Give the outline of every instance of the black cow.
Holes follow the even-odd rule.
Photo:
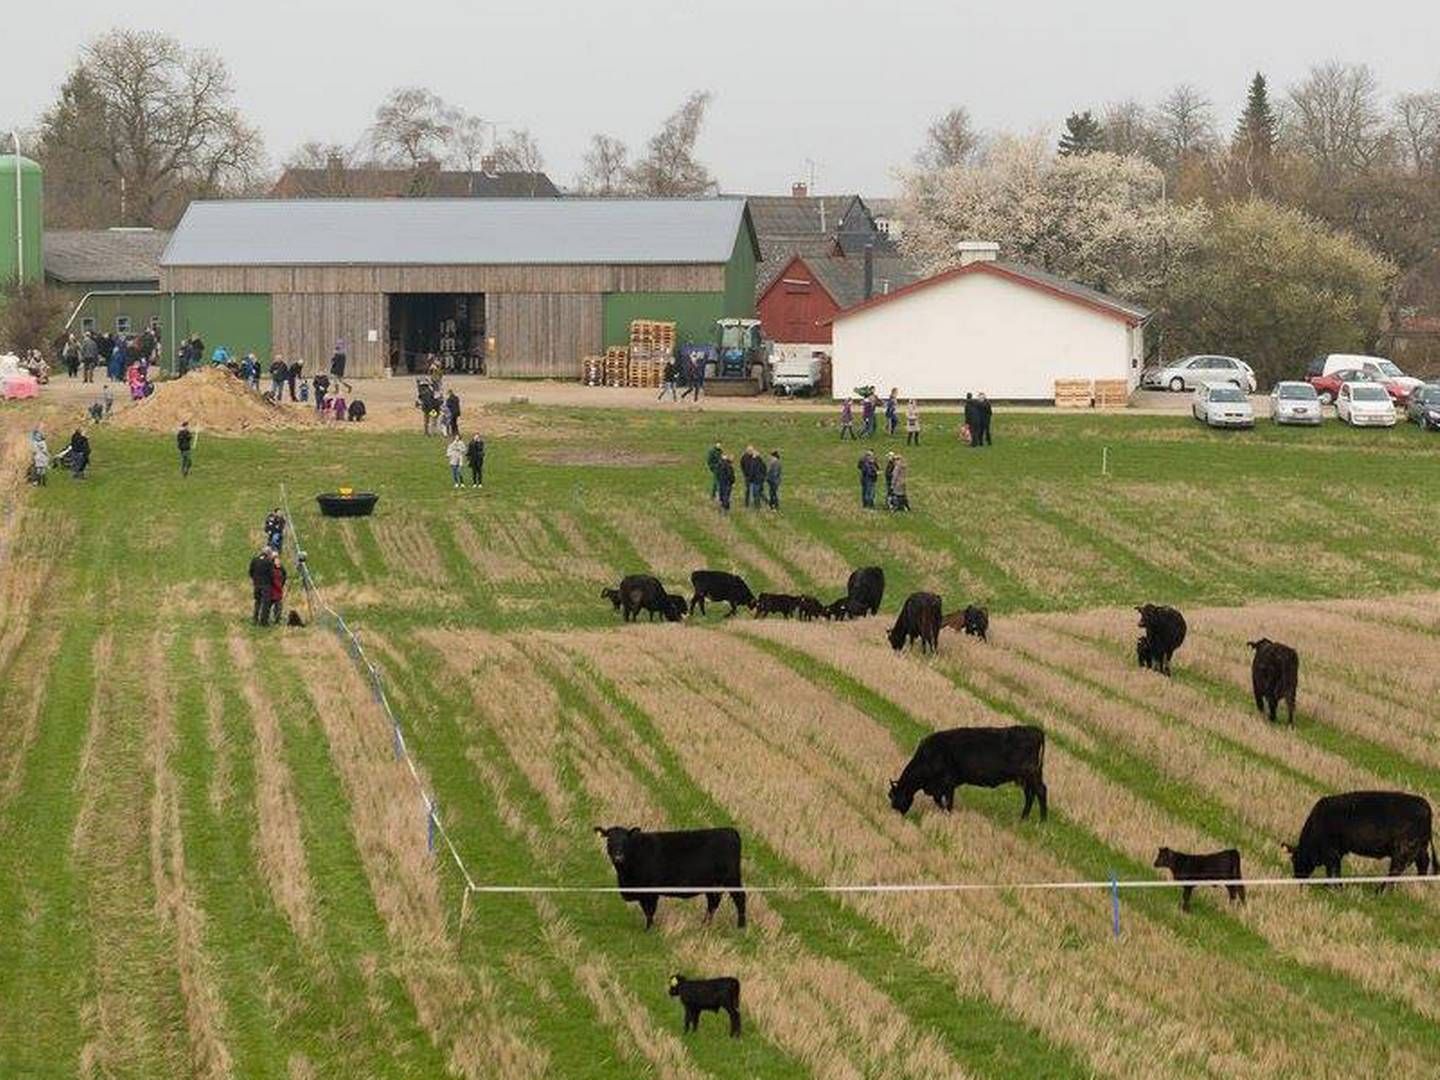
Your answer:
[[[733,616],[739,606],[754,607],[755,596],[742,578],[735,574],[723,571],[697,570],[690,575],[694,591],[688,608],[692,614],[698,605],[701,615],[705,614],[705,601],[709,599],[728,603],[730,607],[726,617]]]
[[[746,897],[740,882],[741,840],[735,828],[723,828],[649,833],[637,828],[595,826],[596,833],[605,839],[607,854],[614,867],[622,890],[627,887],[676,887],[662,892],[621,892],[622,900],[638,903],[645,915],[647,931],[652,927],[659,897],[691,898],[705,891],[707,906],[705,921],[708,925],[722,900],[722,891],[728,891],[737,911],[737,926],[744,928]]]
[[[640,611],[646,611],[652,621],[657,613],[668,621],[675,622],[682,620],[687,610],[683,597],[669,595],[659,580],[649,575],[629,575],[622,580],[618,588],[619,602],[625,622],[635,621]]]
[[[988,627],[989,623],[988,612],[985,608],[973,605],[969,605],[961,611],[953,613],[942,620],[942,627],[960,631],[967,635],[979,637],[983,641],[988,641]]]
[[[985,727],[952,729],[933,733],[922,739],[898,780],[892,781],[889,792],[891,806],[903,815],[909,811],[917,791],[925,791],[943,811],[953,810],[955,787],[962,785],[994,787],[1013,782],[1021,785],[1026,796],[1021,817],[1027,818],[1034,800],[1038,799],[1042,821],[1048,814],[1048,792],[1043,779],[1044,733],[1033,725],[1001,728]]]
[[[786,594],[760,593],[753,606],[754,616],[761,619],[769,614],[779,614],[788,619],[798,610],[802,597]]]
[[[1436,867],[1432,831],[1432,810],[1426,798],[1402,792],[1359,791],[1322,797],[1315,804],[1305,822],[1296,846],[1282,845],[1291,856],[1295,878],[1309,878],[1317,867],[1323,866],[1331,879],[1340,877],[1342,858],[1348,854],[1390,859],[1389,876],[1399,875],[1413,862],[1419,875],[1427,875]]]
[[[730,1021],[730,1037],[738,1037],[742,1031],[739,1010],[740,982],[732,976],[698,980],[689,979],[678,973],[670,979],[669,994],[680,999],[685,1011],[683,1030],[687,1032],[698,1030],[699,1015],[703,1011],[727,1011]]]
[[[617,588],[609,587],[601,589],[600,594],[602,598],[610,600],[616,613],[620,610],[622,603],[621,591]]]
[[[857,617],[863,615],[874,615],[878,613],[885,589],[885,581],[883,569],[877,566],[872,566],[854,570],[847,581],[847,596],[851,615]]]
[[[1185,640],[1187,629],[1184,617],[1175,608],[1146,604],[1135,609],[1140,615],[1139,625],[1144,630],[1150,662],[1149,666],[1165,675],[1170,676],[1171,658]]]
[[[1278,705],[1282,700],[1287,704],[1287,721],[1293,725],[1298,679],[1299,656],[1294,649],[1286,645],[1263,638],[1247,643],[1254,651],[1252,662],[1252,687],[1257,710],[1268,713],[1269,722],[1276,722]]]
[[[894,650],[899,651],[919,638],[922,652],[934,652],[938,646],[938,638],[942,616],[941,598],[934,593],[918,592],[907,597],[894,625],[888,633],[888,639]]]
[[[1143,668],[1150,669],[1154,668],[1156,661],[1151,649],[1151,644],[1149,638],[1143,634],[1136,640],[1136,656],[1138,665]]]
[[[824,617],[828,620],[844,621],[852,617],[849,596],[837,599],[822,609]]]
[[[816,598],[808,595],[803,595],[799,597],[796,609],[797,617],[802,621],[811,621],[824,615],[825,609]]]
[[[1239,850],[1230,849],[1203,855],[1187,854],[1161,846],[1153,865],[1157,867],[1170,869],[1173,881],[1237,881],[1242,878]],[[1245,889],[1243,885],[1226,884],[1229,901],[1245,903]],[[1189,911],[1192,894],[1196,886],[1187,884],[1182,891],[1182,910]]]

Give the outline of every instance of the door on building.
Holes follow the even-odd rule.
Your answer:
[[[485,298],[483,294],[451,294],[415,293],[388,295],[390,365],[395,372],[423,373],[437,360],[446,372],[485,374]]]

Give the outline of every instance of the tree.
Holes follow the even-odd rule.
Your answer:
[[[479,116],[457,109],[449,110],[451,131],[448,148],[448,161],[456,167],[471,172],[477,171],[482,165],[489,142],[486,129],[491,126]]]
[[[1090,110],[1080,113],[1073,113],[1068,116],[1065,123],[1065,132],[1059,141],[1059,153],[1063,156],[1083,156],[1103,149],[1103,130],[1099,121],[1095,119]]]
[[[1332,183],[1341,176],[1364,172],[1383,162],[1392,143],[1385,124],[1376,81],[1368,66],[1331,62],[1313,67],[1305,79],[1289,91],[1282,121],[1282,138],[1315,167],[1323,184]]]
[[[1293,374],[1296,359],[1333,351],[1365,352],[1373,345],[1395,267],[1353,237],[1334,231],[1300,211],[1257,199],[1229,204],[1218,210],[1201,246],[1176,275],[1172,290],[1169,335],[1175,351],[1215,352],[1245,357],[1255,368],[1262,385]]]
[[[1162,101],[1156,110],[1156,130],[1168,161],[1173,165],[1194,154],[1207,152],[1215,144],[1215,133],[1213,109],[1210,100],[1191,85],[1181,84],[1173,89]]]
[[[1157,158],[1157,136],[1151,116],[1144,106],[1132,99],[1109,103],[1104,109],[1102,123],[1103,138],[1101,148],[1107,152],[1122,155],[1137,155],[1153,161]]]
[[[79,186],[91,184],[116,197],[107,218],[89,223],[170,226],[190,197],[210,197],[236,193],[254,184],[264,162],[260,137],[232,104],[233,90],[225,62],[210,52],[184,49],[174,38],[158,33],[114,29],[88,43],[62,87],[60,98],[42,117],[42,160]]]
[[[439,161],[445,154],[454,131],[455,112],[438,96],[423,87],[401,87],[392,91],[377,108],[369,133],[369,144],[374,154],[382,161],[417,169],[423,164]]]
[[[1440,92],[1402,94],[1393,105],[1401,155],[1405,165],[1416,175],[1433,175],[1440,170]]]
[[[1004,255],[1125,297],[1164,307],[1168,280],[1177,264],[1198,245],[1208,217],[1204,207],[1161,199],[1163,176],[1154,165],[1139,158],[1101,152],[1055,158],[1039,138],[1002,137],[975,164],[943,170],[920,170],[903,176],[909,213],[902,247],[930,270],[938,271],[954,263],[956,242],[977,239],[998,241]]]
[[[63,330],[65,318],[70,309],[70,300],[60,291],[36,282],[21,283],[13,277],[0,284],[0,352],[10,352],[20,355],[34,349],[51,359],[52,346]]]
[[[544,158],[537,141],[527,129],[516,129],[508,132],[497,144],[492,155],[493,169],[498,172],[513,172],[537,174],[544,170]]]
[[[710,195],[717,186],[708,169],[695,158],[695,148],[712,95],[709,91],[697,91],[690,94],[680,107],[665,120],[660,129],[648,142],[646,155],[630,168],[628,178],[629,186],[639,194],[655,197]]]
[[[628,150],[624,143],[616,137],[596,133],[591,139],[590,146],[584,157],[582,170],[577,180],[577,187],[580,192],[587,195],[608,196],[620,194],[627,190]]]
[[[925,142],[916,156],[917,164],[923,168],[945,168],[965,164],[979,148],[980,138],[974,130],[967,110],[962,105],[951,109],[931,123],[927,130]]]
[[[1249,86],[1247,101],[1232,138],[1229,157],[1230,171],[1239,178],[1239,188],[1248,196],[1268,194],[1272,190],[1274,157],[1279,131],[1279,121],[1269,101],[1267,82],[1263,74],[1257,71]]]

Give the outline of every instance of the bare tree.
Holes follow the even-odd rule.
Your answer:
[[[649,140],[646,156],[635,163],[629,171],[629,185],[640,194],[657,197],[712,194],[717,186],[707,168],[694,157],[695,147],[712,95],[709,91],[695,91],[666,120],[659,131]]]
[[[1209,99],[1190,84],[1179,84],[1159,104],[1155,113],[1156,130],[1168,161],[1178,163],[1190,155],[1210,151],[1217,143],[1213,106]]]
[[[628,149],[620,139],[602,134],[594,134],[584,158],[582,170],[577,179],[577,188],[583,194],[606,196],[620,194],[627,191]]]
[[[455,108],[449,117],[451,130],[448,159],[454,166],[473,172],[479,169],[489,146],[487,131],[490,125],[480,117]]]
[[[945,168],[965,164],[972,160],[980,146],[980,138],[973,128],[968,111],[962,106],[956,106],[932,122],[927,130],[924,144],[916,156],[916,163],[922,168]]]
[[[1154,160],[1157,138],[1153,121],[1147,109],[1133,98],[1108,104],[1102,112],[1103,145],[1105,150],[1115,154],[1139,156]]]
[[[1390,146],[1375,77],[1366,65],[1348,65],[1333,61],[1312,67],[1305,80],[1290,89],[1283,114],[1282,135],[1291,148],[1312,162],[1326,180],[1364,171],[1383,160]]]
[[[521,172],[538,173],[544,170],[544,158],[537,141],[527,129],[516,129],[508,132],[496,145],[493,155],[494,169],[501,172]]]
[[[1432,175],[1440,170],[1440,92],[1402,94],[1395,102],[1394,109],[1397,133],[1401,153],[1407,167],[1417,175]]]
[[[156,33],[114,29],[88,43],[62,89],[61,98],[42,118],[43,149],[101,184],[108,182],[122,195],[119,218],[124,224],[169,225],[189,197],[224,194],[245,188],[255,180],[264,161],[260,136],[232,104],[233,90],[228,69],[219,57],[206,51],[185,49],[172,36]]]
[[[437,161],[445,155],[454,132],[455,111],[433,92],[421,87],[402,87],[393,90],[377,108],[369,134],[370,148],[380,160],[418,168],[423,164]]]

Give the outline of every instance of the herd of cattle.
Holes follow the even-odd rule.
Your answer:
[[[1419,876],[1440,872],[1433,843],[1431,806],[1421,795],[1389,791],[1358,791],[1322,797],[1314,804],[1294,845],[1286,844],[1295,878],[1309,878],[1322,866],[1329,878],[1339,878],[1345,854],[1390,859],[1388,876],[1398,876],[1414,865]],[[685,899],[705,894],[707,924],[728,891],[736,909],[738,927],[745,927],[745,894],[741,877],[741,837],[733,827],[650,833],[636,827],[596,827],[615,870],[622,900],[639,904],[650,930],[660,896]],[[889,784],[890,807],[905,816],[919,793],[927,794],[943,812],[953,811],[956,787],[1016,784],[1024,791],[1023,820],[1037,801],[1042,822],[1048,815],[1048,793],[1043,774],[1046,736],[1038,726],[954,728],[922,737],[899,777]],[[675,622],[704,609],[707,600],[729,604],[727,619],[745,606],[759,619],[773,613],[802,620],[859,618],[879,613],[886,581],[881,567],[865,567],[850,574],[845,594],[827,606],[808,596],[753,592],[740,576],[724,571],[698,570],[691,574],[692,597],[673,596],[651,575],[632,575],[601,592],[629,622],[642,610]],[[974,604],[945,617],[939,595],[918,591],[907,597],[887,638],[897,652],[918,640],[922,651],[935,651],[942,627],[988,640],[989,612]],[[1274,724],[1282,701],[1293,726],[1299,667],[1298,653],[1287,645],[1264,638],[1250,642],[1255,707]],[[1161,846],[1154,863],[1183,884],[1181,907],[1188,912],[1194,887],[1209,882],[1225,886],[1231,902],[1245,903],[1239,852],[1234,849],[1195,855]],[[1172,660],[1185,641],[1188,624],[1173,607],[1146,604],[1136,608],[1142,633],[1135,644],[1138,665],[1170,677]],[[669,989],[685,1006],[685,1031],[694,1030],[700,1010],[728,1010],[732,1035],[739,1035],[739,982],[732,978],[692,980],[676,975]]]

